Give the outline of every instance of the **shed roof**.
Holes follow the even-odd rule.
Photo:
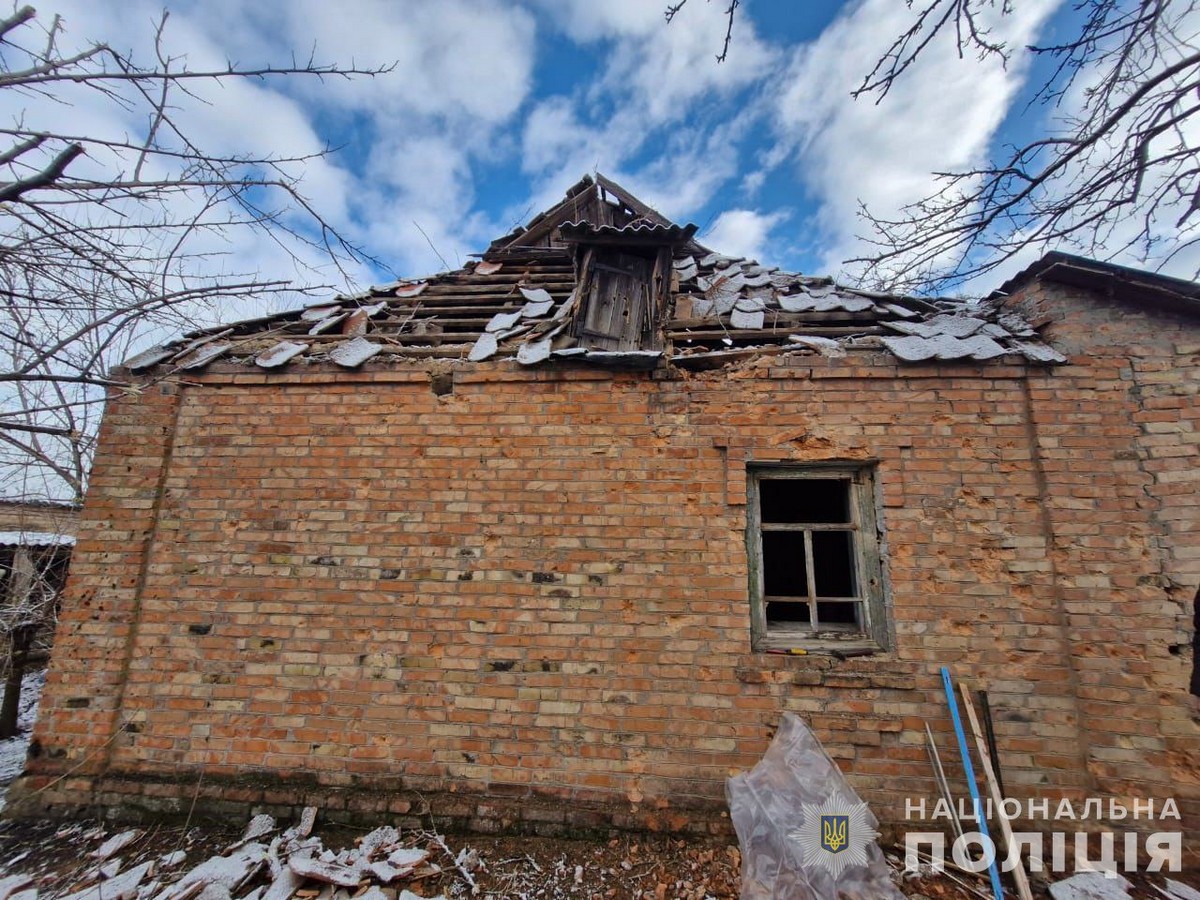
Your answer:
[[[1200,284],[1169,276],[1055,251],[1049,253],[1004,283],[989,299],[1013,295],[1035,280],[1045,280],[1089,289],[1123,302],[1154,305],[1191,315],[1200,316]]]
[[[0,548],[23,546],[28,547],[44,547],[73,546],[77,539],[72,535],[67,534],[27,531],[2,531],[0,535]]]
[[[219,359],[266,370],[323,362],[352,370],[369,360],[449,358],[475,362],[510,356],[525,366],[569,361],[608,366],[651,368],[667,361],[683,367],[710,367],[760,352],[810,352],[837,356],[854,349],[886,349],[904,363],[929,360],[981,362],[1013,354],[1037,365],[1065,362],[1024,320],[994,303],[923,299],[864,291],[711,251],[694,240],[695,226],[675,224],[602,175],[581,178],[558,204],[492,244],[478,261],[430,277],[397,282],[287,312],[190,333],[179,340],[138,354],[123,364],[130,370],[199,370]],[[663,339],[655,347],[621,352],[595,350],[580,346],[571,327],[580,308],[576,249],[579,244],[670,247],[673,259],[668,308],[659,325]]]

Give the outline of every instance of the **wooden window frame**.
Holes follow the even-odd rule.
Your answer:
[[[881,518],[876,496],[874,463],[838,462],[793,464],[751,463],[747,469],[747,513],[746,536],[749,567],[749,587],[752,649],[757,652],[802,650],[806,652],[847,653],[881,652],[887,649],[888,627],[879,530]],[[835,479],[849,481],[851,529],[854,535],[853,556],[858,597],[837,599],[832,602],[854,602],[859,608],[859,627],[851,631],[815,631],[793,628],[771,627],[767,620],[762,543],[761,484],[765,480]],[[765,530],[793,530],[806,532],[805,541],[809,587],[808,602],[814,605],[821,599],[815,595],[810,532],[831,526],[817,523],[793,523]]]

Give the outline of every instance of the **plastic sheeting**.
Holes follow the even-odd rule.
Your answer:
[[[776,736],[761,761],[750,771],[730,778],[725,788],[742,855],[742,900],[834,900],[903,900],[903,895],[891,881],[889,866],[875,841],[878,823],[804,722],[793,713],[784,713]],[[827,826],[833,829],[822,842],[822,829]],[[829,844],[839,848],[831,852]]]

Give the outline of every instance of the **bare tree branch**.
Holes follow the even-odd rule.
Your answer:
[[[727,58],[733,35],[733,27],[737,9],[740,5],[741,0],[730,0],[729,4],[725,11],[727,22],[726,32],[723,43],[722,50],[715,58],[718,63],[724,62]],[[674,4],[667,4],[664,15],[666,21],[669,25],[686,4],[688,0],[680,0]]]
[[[5,39],[8,33],[19,26],[25,24],[36,16],[36,10],[32,7],[27,5],[14,12],[14,14],[0,21],[0,39]]]
[[[85,152],[83,146],[77,143],[69,145],[51,160],[45,169],[34,176],[20,181],[0,185],[0,203],[19,199],[24,193],[53,185],[62,177],[66,167],[76,158]]]
[[[864,94],[877,93],[876,103],[881,102],[897,79],[907,71],[938,35],[952,24],[954,28],[960,58],[972,50],[981,58],[995,55],[1007,60],[1007,50],[1003,44],[989,39],[989,30],[979,25],[979,14],[984,6],[995,6],[995,0],[933,0],[919,10],[912,25],[895,39],[852,95],[855,100]],[[1004,0],[1001,11],[1006,14],[1012,11],[1008,0]]]
[[[140,348],[241,312],[234,306],[282,294],[307,293],[330,267],[345,276],[364,265],[387,269],[342,234],[305,195],[300,184],[305,165],[326,155],[308,150],[294,154],[209,152],[189,129],[188,106],[205,103],[202,86],[306,77],[379,76],[392,68],[327,65],[311,59],[259,66],[189,69],[185,57],[168,50],[166,12],[157,23],[153,49],[145,60],[98,42],[60,52],[61,21],[57,16],[39,32],[33,8],[25,7],[0,22],[0,92],[7,89],[17,113],[0,128],[5,144],[0,160],[0,493],[82,498],[105,391],[126,386],[112,368]],[[77,103],[92,96],[141,126],[123,136],[42,128],[44,106]],[[273,242],[311,283],[297,286],[242,271],[228,262],[232,250],[251,236]]]
[[[1050,62],[1049,73],[1034,89],[1029,104],[1052,119],[1042,136],[999,152],[989,165],[937,174],[933,192],[890,216],[860,206],[869,251],[847,262],[868,285],[890,290],[942,292],[995,269],[1022,253],[1062,248],[1104,259],[1131,253],[1151,268],[1162,266],[1200,246],[1200,137],[1196,137],[1200,107],[1200,35],[1196,30],[1200,0],[1074,0],[1077,31],[1046,44],[1010,48],[1000,36],[1004,19],[1014,15],[1018,0],[905,0],[910,17],[851,94],[854,99],[884,103],[893,87],[936,47],[951,46],[964,63],[992,60],[1005,65],[1019,53]],[[732,23],[738,4],[729,5],[723,60],[732,37]],[[671,23],[688,2],[667,4],[664,18]]]
[[[1047,133],[980,168],[938,174],[937,190],[891,217],[861,209],[872,251],[849,261],[869,284],[895,290],[945,290],[992,271],[1021,252],[1062,247],[1103,259],[1130,252],[1151,267],[1162,265],[1200,242],[1200,144],[1194,136],[1200,89],[1200,49],[1188,25],[1197,9],[1195,0],[1146,0],[1132,5],[1108,0],[1079,0],[1083,25],[1070,39],[1024,49],[1057,62],[1033,97],[1055,114]],[[1011,51],[979,24],[988,7],[1002,16],[1012,14],[1012,5],[979,0],[926,0],[914,7],[914,19],[865,78],[855,96],[874,94],[878,103],[941,34],[954,41],[960,55],[1009,57]]]
[[[11,423],[0,420],[0,429],[50,435],[67,436],[71,433],[69,429],[49,426],[31,425],[19,423]]]

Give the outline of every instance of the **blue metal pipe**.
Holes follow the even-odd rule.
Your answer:
[[[968,787],[979,823],[980,834],[991,841],[987,822],[977,785],[973,766],[963,728],[949,669],[943,666],[941,672],[943,683],[962,760]],[[989,868],[989,872],[995,900],[1004,900],[1004,893],[1000,878],[999,869],[994,850]]]

